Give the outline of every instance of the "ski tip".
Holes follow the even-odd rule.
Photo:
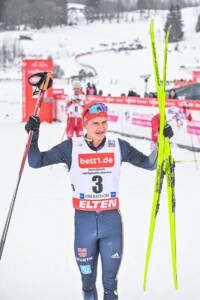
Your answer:
[[[171,24],[170,24],[167,29],[167,33],[169,36],[172,26]]]
[[[154,25],[154,19],[152,19],[151,18],[150,27],[153,27]]]
[[[178,290],[179,289],[178,286],[178,282],[176,282],[178,281],[174,282],[175,289]]]
[[[143,289],[145,293],[146,290],[146,280],[144,278],[143,285]]]

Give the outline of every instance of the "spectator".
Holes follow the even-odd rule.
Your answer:
[[[96,87],[94,89],[94,85],[89,82],[87,84],[86,90],[86,94],[89,95],[95,95],[95,91]]]
[[[77,137],[85,135],[84,134],[84,133],[82,125],[82,110],[85,104],[85,96],[82,92],[82,87],[80,82],[79,81],[75,81],[72,85],[74,93],[71,95],[67,96],[66,103],[67,124],[66,128],[66,132],[67,138],[72,138],[74,135],[75,132]]]
[[[169,92],[168,99],[178,99],[175,89],[171,89]]]
[[[92,86],[93,90],[93,95],[97,95],[97,91],[96,86],[93,82]]]
[[[131,90],[129,90],[128,95],[128,97],[140,97],[140,95],[138,95],[135,91]]]
[[[156,93],[152,92],[151,91],[148,95],[149,98],[157,98],[157,97]]]

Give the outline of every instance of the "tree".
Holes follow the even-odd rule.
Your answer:
[[[98,10],[100,5],[100,2],[102,1],[98,0],[86,0],[86,5],[87,7],[91,7],[95,10]]]
[[[169,38],[169,43],[182,41],[184,33],[182,29],[183,28],[183,24],[181,12],[180,8],[178,4],[174,5],[172,4],[170,7],[169,13],[168,13],[166,22],[164,28],[165,33],[166,33],[169,26],[170,25],[172,25],[171,32]]]
[[[200,32],[200,16],[199,14],[198,19],[196,26],[196,32]]]
[[[1,28],[6,29],[14,29],[20,25],[29,26],[40,29],[44,26],[48,26],[48,27],[60,25],[67,24],[67,0],[16,0],[1,0],[0,19]]]
[[[140,10],[144,10],[157,9],[158,5],[159,5],[160,1],[158,2],[155,0],[137,0],[136,4],[136,8]]]
[[[1,0],[1,4],[0,15],[0,29],[5,29],[5,18],[6,4],[6,0]]]
[[[30,20],[32,27],[39,29],[45,26],[52,27],[52,26],[56,26],[64,24],[67,24],[67,10],[66,1],[62,0],[49,0],[45,2],[46,1],[36,0],[32,0],[33,4],[32,9],[34,9],[34,13],[29,12],[30,14]]]
[[[146,9],[147,1],[145,0],[137,0],[137,1],[136,5],[137,9],[141,10]]]

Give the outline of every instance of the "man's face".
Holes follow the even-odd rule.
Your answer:
[[[76,88],[78,87],[74,88],[74,93],[75,95],[79,95],[80,93],[80,88]]]
[[[108,127],[107,117],[103,116],[97,116],[97,117],[90,120],[84,125],[84,127],[87,131],[87,138],[88,138],[94,141],[98,141],[101,142],[104,138],[106,135]]]

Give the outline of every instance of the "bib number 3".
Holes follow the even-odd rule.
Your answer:
[[[95,183],[95,184],[92,188],[93,192],[99,194],[97,193],[101,193],[103,190],[103,185],[102,181],[103,181],[102,177],[98,175],[96,175],[92,177],[92,181],[96,182]]]

